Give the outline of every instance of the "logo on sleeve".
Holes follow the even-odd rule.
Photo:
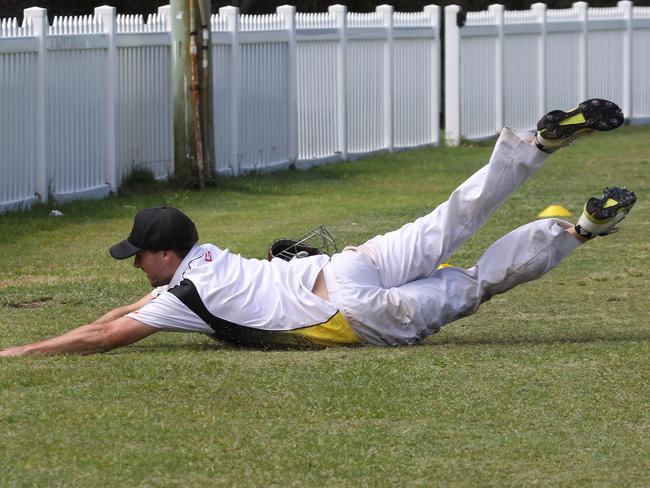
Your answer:
[[[213,259],[212,258],[211,251],[209,250],[207,250],[204,255],[204,258],[206,262],[212,262]]]

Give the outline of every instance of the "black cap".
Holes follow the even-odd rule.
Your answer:
[[[128,238],[108,249],[112,257],[116,259],[127,259],[142,250],[174,250],[191,248],[198,240],[198,235],[195,225],[189,217],[176,208],[160,206],[141,210],[136,214],[131,232]]]

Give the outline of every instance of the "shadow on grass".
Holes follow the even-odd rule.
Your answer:
[[[631,334],[618,335],[614,330],[610,336],[536,337],[525,336],[511,337],[487,337],[483,336],[469,337],[455,337],[439,341],[434,337],[427,340],[415,346],[397,346],[393,347],[367,346],[363,349],[371,348],[392,351],[398,348],[404,349],[415,348],[441,348],[447,346],[490,346],[547,345],[617,343],[636,342],[650,342],[650,330]],[[176,351],[198,352],[205,351],[219,351],[292,352],[319,351],[326,349],[337,349],[349,351],[360,347],[358,346],[346,346],[337,348],[273,347],[242,347],[216,342],[207,342],[205,343],[180,343],[144,344],[127,347],[113,351],[112,354],[137,354],[145,352],[162,353]]]
[[[161,353],[173,351],[180,351],[184,350],[189,352],[210,351],[275,352],[298,352],[313,351],[336,350],[334,349],[347,350],[358,349],[363,346],[357,345],[342,346],[333,348],[305,345],[270,345],[257,347],[253,346],[239,346],[218,341],[207,338],[205,343],[197,342],[163,342],[147,344],[137,344],[109,351],[110,354],[117,353],[117,354],[124,353],[129,354],[145,352],[154,352]]]
[[[611,331],[611,335],[603,336],[595,336],[591,335],[587,336],[544,337],[538,336],[496,337],[474,336],[456,337],[440,340],[431,339],[419,345],[418,347],[442,347],[451,345],[472,346],[497,345],[546,345],[569,344],[623,343],[628,342],[650,342],[650,330],[646,331],[629,334],[619,334],[615,331]]]
[[[176,351],[183,350],[196,352],[200,351],[225,350],[239,349],[224,344],[213,342],[208,342],[204,343],[173,343],[151,344],[141,344],[129,346],[110,351],[111,354],[131,354],[145,352],[157,352]]]

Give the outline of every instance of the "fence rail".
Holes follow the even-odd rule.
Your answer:
[[[417,13],[400,13],[385,5],[368,14],[351,13],[338,4],[319,14],[297,13],[295,7],[285,5],[265,17],[240,15],[237,8],[226,6],[210,17],[214,124],[214,164],[219,173],[236,175],[243,172],[295,166],[302,167],[384,151],[438,144],[440,131],[440,10],[432,5]],[[25,9],[23,22],[0,18],[0,210],[27,206],[35,200],[106,196],[134,167],[146,167],[161,179],[173,172],[170,7],[166,6],[149,15],[117,15],[114,7],[98,7],[90,17],[57,17],[50,26],[44,8]],[[485,11],[468,13],[464,25],[459,25],[459,6],[445,7],[445,134],[450,143],[493,136],[503,125],[532,128],[541,113],[590,97],[610,98],[619,103],[632,123],[650,122],[650,9],[621,0],[614,8],[594,9],[579,1],[569,9],[553,10],[539,3],[524,11],[505,11],[501,5],[492,5]]]

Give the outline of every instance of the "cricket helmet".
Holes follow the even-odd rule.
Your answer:
[[[293,259],[322,254],[330,255],[337,251],[336,240],[326,226],[322,225],[309,231],[302,236],[296,239],[286,238],[277,239],[270,244],[268,251],[267,259],[270,260],[276,257],[288,261]]]

